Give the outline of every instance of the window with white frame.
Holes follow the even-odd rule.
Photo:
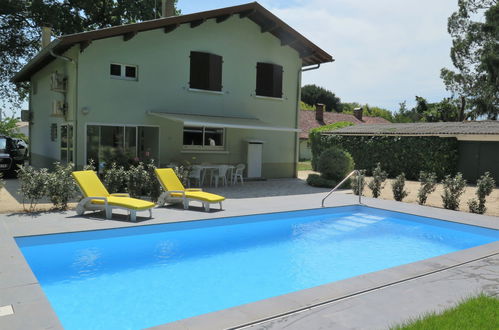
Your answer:
[[[183,143],[184,149],[192,149],[215,150],[223,150],[225,146],[224,141],[224,137],[225,133],[223,128],[208,127],[186,126],[183,131]]]
[[[111,63],[110,66],[110,75],[111,77],[116,79],[133,80],[138,80],[138,68],[136,65],[132,65],[115,63]]]

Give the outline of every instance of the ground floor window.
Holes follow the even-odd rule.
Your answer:
[[[68,163],[73,162],[73,126],[70,124],[61,125],[60,140],[60,159],[61,163]]]
[[[140,161],[149,162],[152,158],[157,164],[159,160],[159,127],[137,126],[122,126],[100,125],[87,125],[86,150],[87,163],[91,160],[101,168],[108,164],[115,162],[121,164],[132,163]]]
[[[183,145],[184,149],[195,149],[218,150],[224,150],[224,137],[225,133],[223,128],[205,127],[184,127],[183,134]]]

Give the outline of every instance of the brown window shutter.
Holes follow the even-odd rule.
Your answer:
[[[272,85],[273,85],[272,81],[273,77],[272,70],[272,64],[266,63],[257,63],[257,72],[256,91],[256,95],[263,96],[271,96],[272,92]]]
[[[283,70],[282,66],[278,65],[273,65],[273,87],[272,96],[278,98],[282,98],[282,88]]]
[[[189,84],[190,88],[199,89],[208,89],[209,85],[209,70],[210,54],[201,52],[192,51],[190,54],[190,79]]]
[[[257,76],[256,91],[256,95],[263,96],[267,96],[271,97],[282,98],[282,75],[283,71],[282,66],[268,63],[262,63],[258,62],[257,65]]]
[[[221,91],[222,89],[222,56],[214,55],[215,54],[210,54],[209,67],[209,84],[208,89],[210,90],[217,91]]]

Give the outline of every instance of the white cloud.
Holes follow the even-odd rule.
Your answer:
[[[397,110],[399,102],[406,100],[409,105],[414,102],[415,95],[423,96],[432,101],[438,101],[448,95],[439,76],[441,67],[451,67],[449,52],[451,44],[450,37],[447,33],[447,19],[457,7],[457,0],[407,0],[403,1],[391,0],[320,0],[296,1],[288,7],[271,0],[262,2],[264,6],[323,49],[333,55],[336,61],[330,64],[324,64],[319,70],[306,72],[303,76],[303,83],[315,83],[333,91],[344,101],[355,101]]]

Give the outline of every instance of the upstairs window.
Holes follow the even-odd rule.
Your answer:
[[[257,63],[256,94],[258,96],[264,96],[278,98],[282,98],[282,89],[283,67],[279,65],[267,63],[262,63]]]
[[[112,78],[130,80],[137,80],[137,66],[135,65],[128,65],[115,63],[111,63],[113,64],[110,64],[110,74]]]
[[[214,91],[222,91],[222,57],[214,54],[192,51],[190,54],[190,76],[189,87],[192,89],[196,89]]]

